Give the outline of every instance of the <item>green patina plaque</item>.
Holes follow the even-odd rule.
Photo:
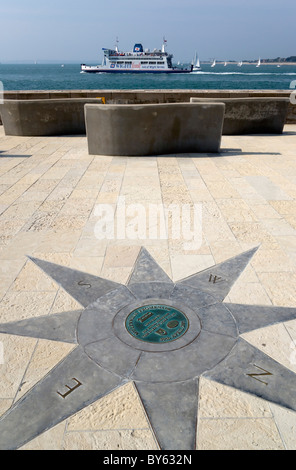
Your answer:
[[[157,304],[152,304],[140,307],[134,310],[127,316],[125,324],[127,331],[133,336],[139,340],[151,343],[165,343],[174,341],[185,334],[189,326],[189,321],[185,314],[173,307],[167,305]]]

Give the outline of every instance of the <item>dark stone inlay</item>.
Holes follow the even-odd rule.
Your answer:
[[[139,340],[151,343],[165,343],[174,341],[185,334],[189,327],[189,321],[185,314],[179,310],[171,306],[160,304],[151,304],[149,305],[141,306],[130,313],[126,319],[125,326],[128,332],[133,336]]]

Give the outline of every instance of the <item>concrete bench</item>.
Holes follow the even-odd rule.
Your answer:
[[[227,135],[258,134],[282,134],[285,123],[289,105],[289,98],[261,98],[250,98],[215,98],[214,102],[221,102],[225,103],[225,113],[222,134]],[[190,98],[190,103],[193,103],[213,101],[213,98]]]
[[[58,99],[9,100],[4,100],[3,104],[0,104],[0,113],[2,118],[4,129],[6,135],[24,136],[44,136],[86,134],[84,111],[84,105],[87,103],[102,103],[102,99],[90,98],[62,98]]]
[[[220,148],[224,111],[225,107],[224,103],[176,103],[164,104],[125,105],[101,105],[85,104],[85,110],[86,128],[89,153],[94,155],[125,156],[143,156],[181,153],[212,152],[219,152]]]

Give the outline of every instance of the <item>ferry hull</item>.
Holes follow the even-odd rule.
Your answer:
[[[87,68],[83,68],[82,67],[81,72],[86,73],[98,73],[125,74],[148,74],[146,73],[153,74],[172,74],[189,73],[193,70],[189,69],[179,69],[157,70],[126,70],[122,69],[118,70],[114,69],[103,69]]]

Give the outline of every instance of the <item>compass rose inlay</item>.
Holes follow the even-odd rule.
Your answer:
[[[204,377],[254,395],[296,411],[296,374],[251,345],[240,336],[244,333],[278,323],[296,319],[296,308],[272,307],[226,303],[224,299],[257,250],[256,248],[174,283],[143,247],[126,286],[92,275],[34,258],[29,258],[82,305],[83,309],[8,323],[0,325],[1,333],[48,339],[76,344],[76,348],[5,413],[0,420],[0,449],[16,449],[105,395],[131,380],[135,385],[160,448],[164,450],[190,450],[196,448],[196,439],[199,378]]]
[[[189,327],[187,316],[175,308],[164,305],[155,305],[151,305],[141,306],[140,308],[136,309],[129,314],[126,320],[126,328],[130,334],[140,340],[153,343],[161,343],[174,341],[179,337],[184,335]]]

